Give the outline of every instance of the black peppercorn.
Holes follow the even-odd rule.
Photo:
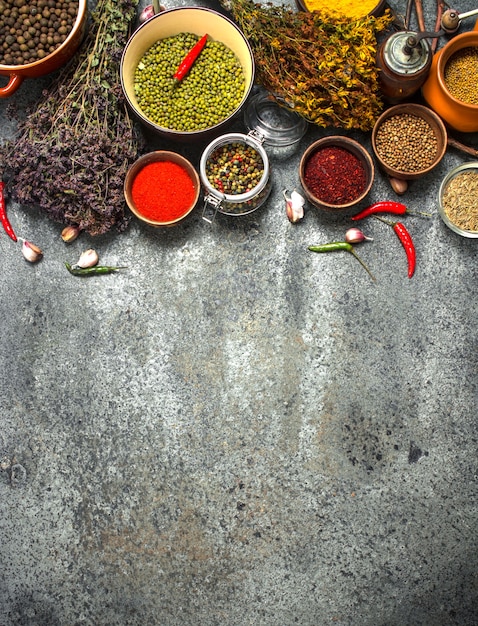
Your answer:
[[[44,43],[41,38],[42,33],[51,32],[48,53],[52,52],[63,43],[71,31],[79,8],[79,0],[38,0],[36,4],[31,4],[26,0],[2,0],[2,11],[0,11],[0,34],[4,35],[4,41],[7,45],[0,45],[0,64],[13,65],[27,64],[46,56]],[[44,47],[39,48],[41,41]]]

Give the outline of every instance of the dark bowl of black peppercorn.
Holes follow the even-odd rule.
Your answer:
[[[5,0],[4,10],[0,14],[0,30],[9,29],[0,52],[0,75],[8,79],[7,84],[0,88],[0,98],[10,97],[17,91],[25,78],[39,78],[60,69],[70,61],[78,49],[85,34],[87,19],[87,0],[39,0],[35,5],[22,0]]]
[[[301,159],[299,167],[299,176],[302,187],[307,198],[315,207],[330,212],[337,213],[348,212],[366,198],[374,182],[375,170],[372,157],[364,147],[352,138],[339,135],[330,135],[316,141],[307,148]]]

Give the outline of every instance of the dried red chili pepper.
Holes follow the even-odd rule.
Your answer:
[[[345,148],[334,146],[327,146],[314,152],[308,159],[304,167],[304,182],[311,193],[321,201],[334,205],[348,204],[360,196],[365,189],[367,181],[365,169],[357,156]]]
[[[416,253],[414,244],[411,236],[404,224],[400,222],[396,222],[393,226],[393,228],[406,252],[408,263],[408,277],[412,278],[415,270],[416,262]]]
[[[0,181],[0,220],[2,224],[5,231],[13,241],[17,242],[17,237],[8,219],[6,212],[5,200],[4,195],[4,191],[5,185],[3,181]]]
[[[350,218],[355,221],[360,220],[377,213],[389,213],[398,215],[411,214],[416,214],[430,217],[430,213],[410,211],[403,203],[392,201],[379,201],[367,207],[357,214]]]
[[[186,75],[189,71],[203,49],[207,41],[208,36],[206,33],[191,49],[180,64],[173,77],[175,81],[180,82]]]
[[[391,226],[398,237],[407,255],[408,267],[408,277],[411,278],[414,274],[416,263],[416,250],[411,235],[403,223],[399,222],[393,222],[385,219],[375,214],[375,218]]]

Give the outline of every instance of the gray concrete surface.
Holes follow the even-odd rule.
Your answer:
[[[349,220],[324,215],[309,206],[302,224],[289,224],[281,191],[296,186],[298,157],[313,140],[330,131],[313,128],[289,159],[271,154],[273,193],[264,208],[243,219],[220,217],[209,226],[198,209],[184,225],[163,232],[134,222],[125,234],[79,239],[67,247],[60,239],[61,228],[34,210],[9,203],[8,212],[17,232],[44,248],[44,259],[33,267],[24,261],[17,246],[0,232],[1,335],[0,340],[0,626],[293,626],[470,626],[478,624],[477,553],[477,241],[464,239],[447,229],[437,215],[437,187],[449,168],[471,159],[451,149],[433,173],[411,185],[404,199],[409,207],[433,212],[433,218],[405,217],[417,247],[417,275],[408,280],[404,253],[393,232],[379,222],[366,223],[373,240],[359,251],[378,277],[375,285],[351,256],[309,254],[307,245],[342,238]],[[122,274],[82,280],[65,273],[64,260],[74,261],[86,247],[95,247],[104,261],[129,266]],[[15,128],[8,106],[23,112],[45,83],[29,80],[11,100],[0,102],[2,136],[10,136]],[[369,200],[398,199],[379,171]],[[432,26],[435,2],[425,1],[428,25]],[[198,151],[181,145],[178,150],[197,159]],[[471,0],[458,6],[461,12],[476,8]],[[370,147],[370,135],[351,133]],[[478,148],[477,134],[463,138]],[[403,13],[405,2],[392,5]]]

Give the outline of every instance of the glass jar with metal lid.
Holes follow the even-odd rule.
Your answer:
[[[250,98],[244,113],[244,123],[249,130],[248,134],[238,133],[230,133],[217,138],[208,145],[201,157],[199,171],[201,181],[205,191],[203,217],[207,221],[212,222],[217,212],[227,215],[240,216],[253,212],[264,204],[271,192],[270,163],[265,147],[275,152],[294,147],[304,135],[308,127],[308,122],[293,111],[281,105],[262,88],[256,88]]]
[[[203,217],[207,222],[212,222],[218,211],[224,215],[241,216],[253,212],[261,206],[269,196],[271,189],[269,159],[262,145],[263,138],[252,130],[249,134],[237,133],[229,133],[213,140],[207,147],[201,157],[199,169],[200,178],[205,191]]]

